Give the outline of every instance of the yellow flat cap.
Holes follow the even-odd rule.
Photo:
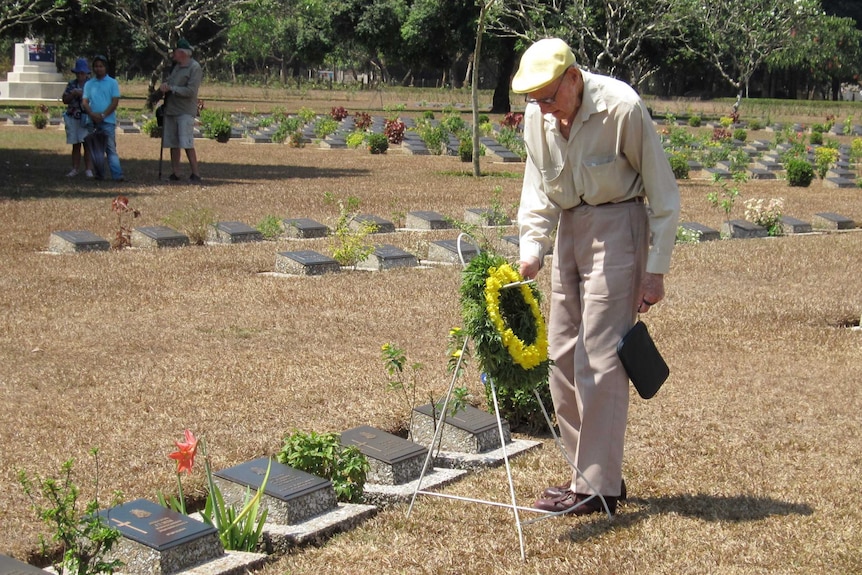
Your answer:
[[[522,55],[518,69],[512,81],[512,90],[516,93],[523,94],[536,91],[549,84],[561,76],[566,69],[575,64],[575,58],[571,49],[563,40],[556,38],[539,40],[529,47]]]

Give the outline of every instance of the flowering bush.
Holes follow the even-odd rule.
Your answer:
[[[781,220],[785,201],[781,198],[773,198],[768,201],[761,199],[753,198],[744,201],[745,211],[745,218],[749,221],[767,229],[770,236],[778,236],[783,234]]]
[[[341,106],[332,107],[330,112],[330,116],[336,121],[341,121],[348,116],[348,112],[345,108]]]
[[[822,146],[814,150],[816,173],[821,180],[824,179],[826,174],[829,170],[837,161],[839,157],[839,150],[835,148],[826,146]]]
[[[523,119],[523,114],[519,113],[512,112],[508,112],[505,116],[501,123],[501,127],[517,130],[521,123]]]
[[[354,116],[354,129],[357,131],[365,131],[372,126],[372,119],[370,115],[366,112],[357,112]]]
[[[406,127],[403,121],[399,119],[386,119],[384,127],[384,132],[390,144],[399,144],[403,141],[404,133]]]

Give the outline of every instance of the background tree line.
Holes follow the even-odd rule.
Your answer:
[[[107,55],[112,72],[120,78],[147,77],[154,86],[170,64],[170,49],[181,35],[192,42],[210,80],[283,84],[316,79],[319,70],[339,71],[341,77],[369,86],[392,84],[460,88],[471,84],[477,29],[484,29],[477,76],[480,89],[494,89],[494,112],[509,110],[509,81],[519,54],[532,40],[553,35],[568,40],[582,66],[626,80],[643,92],[663,96],[724,96],[839,99],[841,84],[857,85],[862,68],[862,3],[850,0],[11,0],[0,5],[0,40],[7,70],[11,69],[14,43],[31,36],[55,43],[61,69],[68,69],[76,56]]]

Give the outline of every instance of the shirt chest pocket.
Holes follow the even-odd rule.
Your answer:
[[[585,157],[582,162],[577,179],[579,191],[586,200],[593,204],[601,203],[616,199],[628,190],[628,182],[633,171],[632,167],[624,156],[616,155],[600,156]]]

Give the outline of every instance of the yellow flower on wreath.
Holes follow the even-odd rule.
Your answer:
[[[518,286],[525,304],[529,307],[535,323],[536,338],[534,342],[528,345],[516,335],[511,328],[507,326],[500,310],[500,292],[503,285],[520,281],[522,277],[508,264],[504,264],[498,267],[489,267],[485,288],[485,296],[487,313],[500,336],[503,343],[515,363],[528,370],[537,366],[548,359],[548,346],[547,329],[538,303],[528,285]]]

